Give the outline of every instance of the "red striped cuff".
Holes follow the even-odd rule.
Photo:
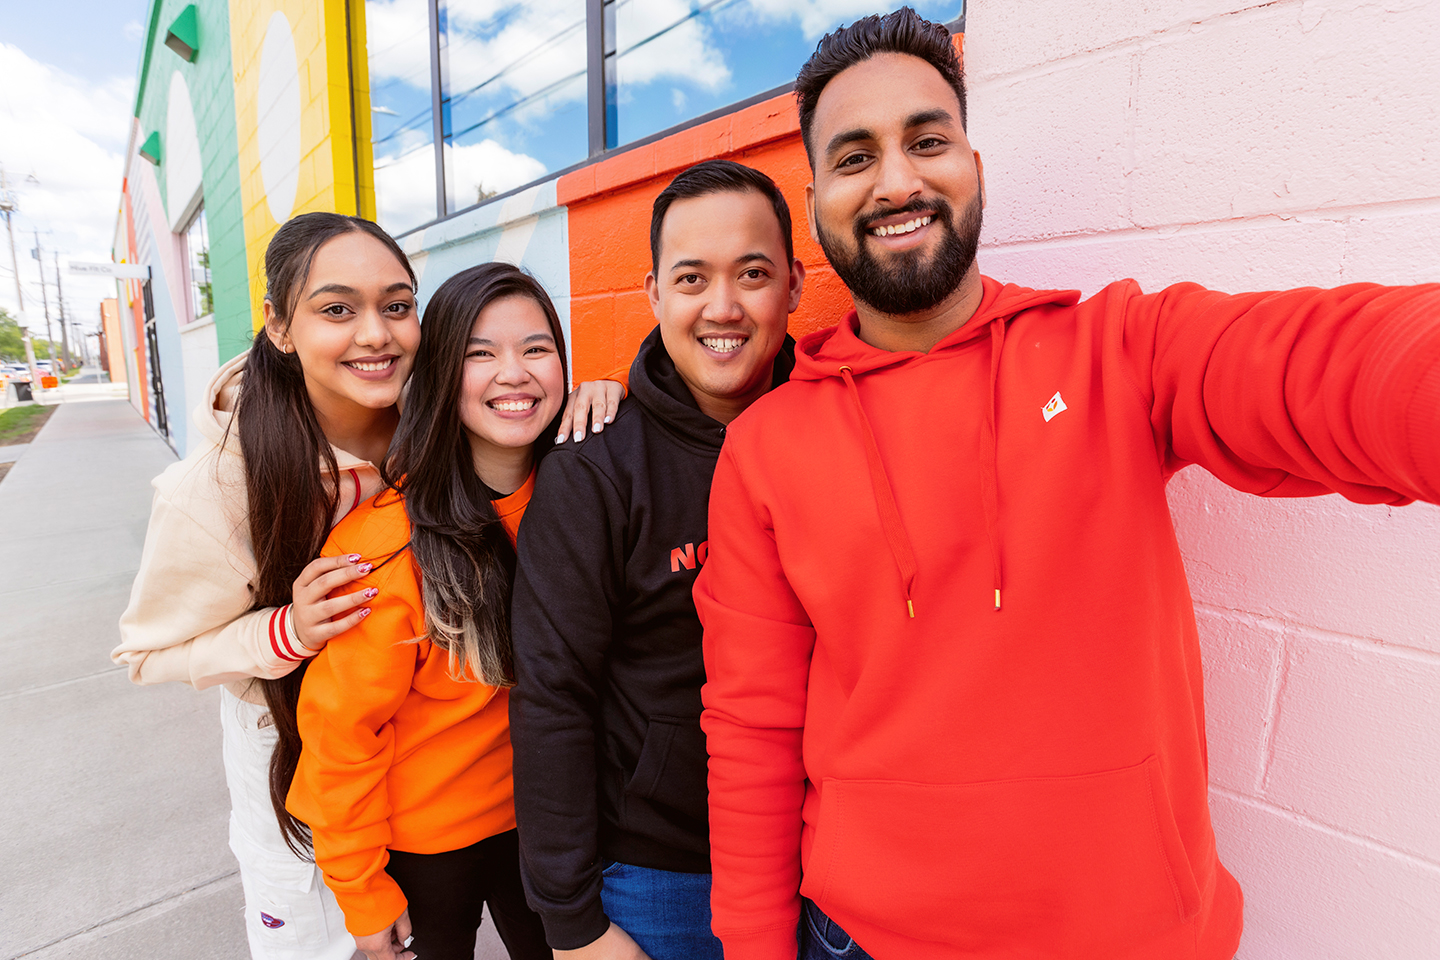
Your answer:
[[[297,653],[291,639],[287,625],[292,604],[287,604],[276,609],[272,614],[269,621],[269,637],[273,652],[278,658],[290,662],[299,662],[307,659],[307,655]],[[304,649],[308,649],[296,639],[295,644]]]

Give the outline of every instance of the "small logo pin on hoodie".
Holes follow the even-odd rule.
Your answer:
[[[1042,409],[1042,413],[1046,422],[1048,422],[1061,412],[1065,411],[1067,407],[1063,400],[1058,390],[1051,399],[1046,403]]]

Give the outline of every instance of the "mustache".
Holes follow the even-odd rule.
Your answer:
[[[854,224],[857,237],[863,239],[873,224],[885,218],[912,213],[930,213],[934,220],[949,226],[953,225],[953,214],[951,206],[942,198],[929,199],[917,198],[901,206],[884,209],[857,217]]]

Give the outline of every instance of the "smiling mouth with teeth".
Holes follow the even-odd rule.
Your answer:
[[[871,228],[871,234],[877,236],[892,236],[910,233],[932,222],[933,215],[926,215],[903,223],[889,226],[883,226]]]
[[[531,398],[527,400],[500,400],[492,401],[488,404],[495,410],[506,412],[523,412],[530,409],[538,403],[538,398]]]
[[[376,372],[385,370],[394,363],[394,357],[382,360],[374,361],[347,361],[346,365],[351,367],[356,370],[364,372]]]
[[[718,353],[728,353],[736,351],[746,342],[744,338],[730,337],[700,337],[700,342],[708,348]]]

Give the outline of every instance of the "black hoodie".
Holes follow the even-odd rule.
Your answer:
[[[542,916],[551,947],[572,950],[594,941],[609,927],[600,900],[601,868],[608,861],[679,872],[709,873],[706,749],[701,727],[702,633],[691,591],[707,552],[707,515],[711,482],[726,427],[701,412],[664,347],[657,327],[644,341],[630,371],[630,393],[605,431],[558,448],[545,457],[520,531],[513,611],[516,684],[510,696],[516,814],[520,833],[522,870],[530,905]],[[794,341],[787,336],[776,362],[773,385],[785,382],[794,364]]]

